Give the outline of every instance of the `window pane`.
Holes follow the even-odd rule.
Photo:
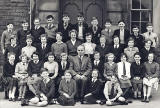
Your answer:
[[[133,21],[140,21],[140,11],[132,11],[131,14],[132,18],[131,16],[132,20]]]
[[[141,0],[141,8],[144,9],[151,9],[152,7],[152,0]]]
[[[140,0],[132,0],[132,9],[140,9]]]
[[[146,28],[146,24],[149,22],[142,22],[141,25],[141,33],[143,33],[147,31]]]
[[[142,17],[141,21],[149,21],[149,15],[150,15],[148,11],[142,11],[141,14],[141,19]]]

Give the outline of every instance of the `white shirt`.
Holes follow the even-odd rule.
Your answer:
[[[79,26],[78,29],[79,33],[78,31],[78,37],[79,39],[83,39],[83,26]]]
[[[94,60],[94,64],[97,65],[99,64],[100,60]]]
[[[120,30],[120,43],[122,44],[126,43],[124,41],[124,29],[122,30]]]
[[[76,40],[73,41],[72,39],[71,42],[74,46],[76,42]]]

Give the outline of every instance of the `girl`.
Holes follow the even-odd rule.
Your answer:
[[[131,85],[132,87],[130,79],[131,77],[130,72],[130,68],[131,64],[128,62],[127,61],[127,55],[124,53],[122,53],[121,56],[121,62],[117,63],[118,69],[117,68],[118,72],[118,76],[120,83],[120,85],[123,91],[123,95],[126,99],[129,95],[128,92],[129,92]]]
[[[28,62],[28,58],[26,54],[22,54],[20,57],[21,62],[17,63],[15,70],[15,76],[18,80],[19,90],[19,95],[18,100],[24,99],[26,91],[27,82],[28,72],[27,74]]]
[[[143,93],[144,97],[142,101],[143,102],[147,102],[147,104],[150,100],[149,98],[151,94],[152,88],[153,86],[157,91],[158,87],[158,83],[159,69],[159,64],[153,61],[154,59],[154,53],[149,53],[148,56],[148,61],[144,63],[145,71],[145,75],[143,79]]]
[[[23,53],[27,55],[27,58],[28,56],[31,61],[31,57],[34,51],[35,53],[36,49],[33,45],[32,47],[32,36],[28,35],[26,39],[27,46],[26,44],[26,46],[22,48],[21,52],[23,55]]]
[[[144,66],[141,62],[140,60],[141,60],[140,54],[139,53],[135,53],[134,55],[135,63],[134,61],[131,65],[131,80],[133,87],[134,93],[134,97],[135,99],[140,98],[141,98],[142,85],[144,74]]]
[[[48,69],[49,75],[49,76],[51,79],[55,79],[57,77],[58,73],[58,64],[55,60],[55,58],[53,54],[52,53],[51,51],[48,55],[48,61],[44,63],[44,68]]]
[[[13,101],[11,100],[15,101],[15,97],[16,87],[16,81],[14,77],[13,77],[15,73],[15,53],[11,52],[9,52],[8,55],[8,62],[7,60],[3,67],[3,74],[4,80],[5,84],[4,82],[5,86],[5,95],[8,95],[9,97],[9,101]],[[9,92],[9,93],[6,92],[10,91]]]
[[[64,52],[65,53],[67,53],[67,45],[66,44],[62,42],[62,33],[61,32],[57,32],[56,34],[56,38],[57,42],[52,44],[51,48],[51,52],[54,54],[57,61],[60,61],[60,54]]]
[[[105,78],[105,80],[111,80],[111,76],[118,74],[117,73],[117,65],[118,64],[114,63],[114,54],[112,53],[110,53],[106,55],[106,57],[108,60],[109,61],[104,64],[104,74],[103,74]]]
[[[133,61],[134,63],[134,55],[136,52],[140,52],[139,51],[137,47],[134,47],[134,39],[133,38],[129,38],[128,43],[128,47],[124,49],[124,53],[126,54],[128,58],[128,62],[132,63]]]
[[[87,33],[86,36],[86,42],[81,45],[84,45],[85,49],[85,54],[89,56],[89,57],[92,56],[93,56],[95,50],[96,44],[95,44],[91,42],[92,38],[92,35],[89,33]]]

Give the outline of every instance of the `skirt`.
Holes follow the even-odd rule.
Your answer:
[[[2,78],[2,82],[3,84],[5,89],[8,90],[14,87],[15,86],[17,86],[17,79],[12,77],[4,77]]]
[[[142,84],[143,83],[143,79],[138,80],[134,79],[133,79],[130,81],[134,84]]]
[[[119,79],[120,83],[120,87],[123,88],[128,88],[132,86],[131,81],[128,79],[129,80],[125,80]]]
[[[157,90],[158,90],[158,81],[159,83],[158,78],[153,78],[149,79],[147,78],[143,78],[143,84],[148,86],[153,87]]]

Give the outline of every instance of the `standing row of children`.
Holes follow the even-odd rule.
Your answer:
[[[70,19],[68,15],[63,15],[63,23],[60,23],[57,28],[54,24],[54,19],[50,14],[47,18],[47,24],[44,29],[40,24],[40,19],[36,18],[34,21],[34,26],[30,31],[28,28],[28,22],[24,21],[22,23],[22,29],[16,33],[13,29],[13,24],[7,24],[7,30],[3,32],[1,42],[2,51],[6,61],[3,68],[3,72],[2,81],[5,86],[6,94],[11,102],[16,100],[16,89],[19,88],[18,100],[21,100],[22,105],[29,105],[44,106],[48,104],[56,103],[55,97],[60,105],[75,105],[75,100],[84,103],[103,103],[103,101],[98,101],[104,99],[107,105],[123,104],[127,104],[131,101],[126,100],[131,97],[129,96],[133,89],[134,98],[140,98],[143,96],[142,102],[149,102],[151,93],[152,87],[158,88],[159,64],[154,61],[154,57],[156,56],[156,49],[158,46],[158,36],[153,32],[151,22],[147,26],[147,32],[142,35],[139,34],[138,26],[133,26],[133,34],[130,35],[129,31],[125,29],[125,23],[121,20],[118,25],[119,29],[113,32],[110,21],[106,21],[105,28],[103,30],[98,25],[98,20],[94,17],[91,23],[91,27],[87,26],[82,15],[78,15],[77,20],[77,24],[73,25],[69,22]],[[27,90],[32,91],[34,98],[27,100],[26,93]]]

